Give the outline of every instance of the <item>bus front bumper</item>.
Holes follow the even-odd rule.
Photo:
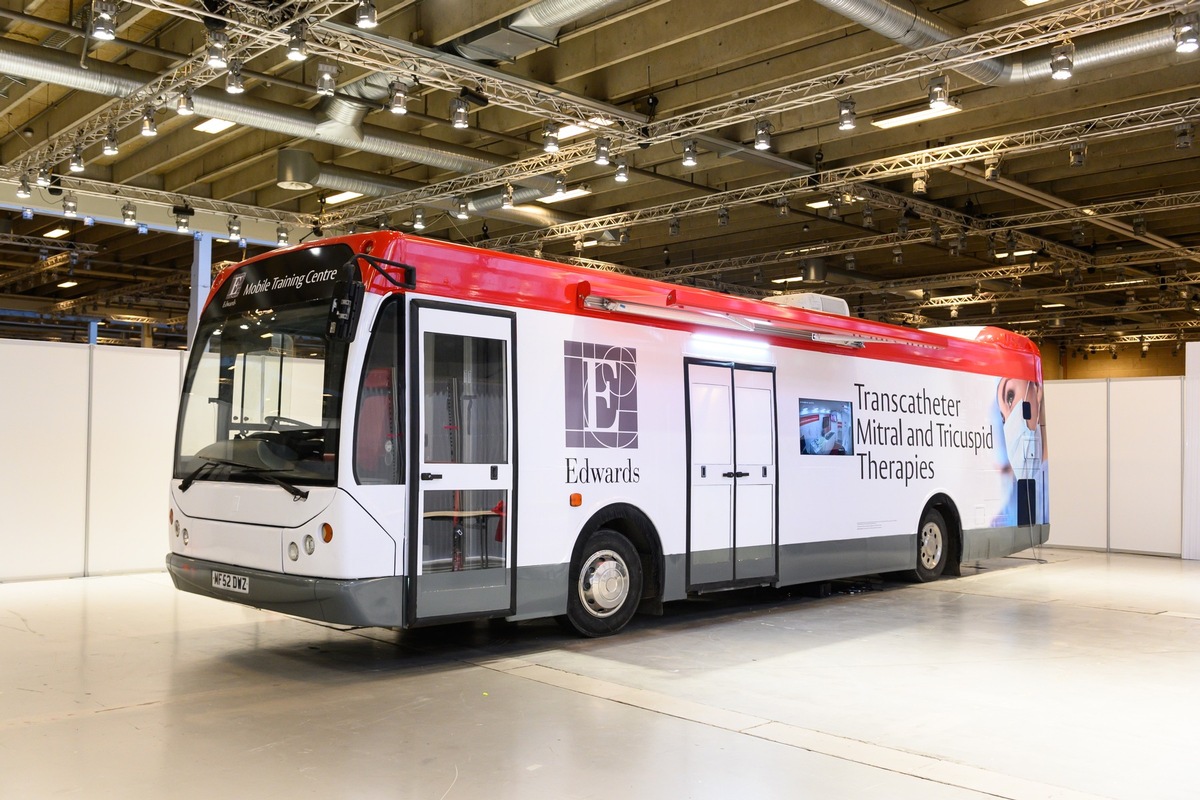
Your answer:
[[[186,557],[171,553],[166,556],[166,566],[177,589],[196,594],[324,622],[355,626],[404,627],[405,578],[396,576],[345,580],[296,576],[229,565]],[[246,579],[245,592],[214,586],[213,571]]]

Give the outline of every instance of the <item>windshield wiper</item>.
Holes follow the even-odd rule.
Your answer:
[[[218,466],[226,466],[234,468],[241,472],[248,473],[279,486],[292,495],[295,501],[306,500],[309,495],[308,491],[300,489],[293,484],[275,475],[270,474],[269,468],[246,465],[235,461],[205,456],[199,456],[206,461],[182,480],[179,486],[180,491],[185,492],[204,474]]]

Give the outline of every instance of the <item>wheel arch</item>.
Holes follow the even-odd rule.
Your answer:
[[[945,573],[953,575],[959,575],[963,550],[963,531],[961,519],[957,506],[949,496],[943,493],[936,493],[929,498],[922,510],[917,522],[918,529],[929,510],[936,510],[941,514],[949,529],[947,545],[948,549]]]
[[[613,503],[595,512],[584,525],[577,536],[572,552],[571,563],[575,563],[581,556],[581,551],[590,535],[601,529],[607,529],[621,534],[633,545],[642,562],[643,583],[641,600],[662,598],[664,577],[662,544],[656,527],[646,514],[637,507],[627,503]]]

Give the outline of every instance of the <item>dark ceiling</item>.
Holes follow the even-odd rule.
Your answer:
[[[840,295],[857,314],[914,326],[999,324],[1070,349],[1169,347],[1200,338],[1200,163],[1193,140],[1200,109],[1194,4],[1175,2],[1084,2],[837,0],[654,1],[377,0],[377,28],[357,28],[360,1],[294,3],[0,0],[0,107],[0,336],[86,342],[92,322],[101,342],[184,346],[193,259],[233,260],[272,247],[281,228],[293,242],[380,224],[409,231],[421,215],[425,234],[753,295],[802,290]],[[893,112],[924,109],[943,86],[953,114],[884,130],[873,123]],[[544,151],[545,128],[589,121],[592,129]],[[590,193],[548,205],[558,177],[569,188]],[[194,128],[214,116],[234,124],[215,135]],[[466,104],[468,128],[450,126],[454,103]],[[1053,79],[1050,61],[1073,61],[1070,78]],[[305,38],[306,60],[287,58],[290,39]],[[609,140],[609,164],[594,163],[599,136]],[[210,50],[222,43],[225,66],[209,66]],[[225,91],[239,65],[245,93]],[[240,226],[246,249],[229,236],[230,220]],[[122,209],[130,209],[142,226],[122,224]],[[852,101],[855,127],[838,124]],[[79,216],[65,220],[63,202],[72,200]],[[342,189],[362,196],[334,204]],[[149,117],[158,135],[141,135]],[[177,113],[190,98],[196,114]],[[84,171],[70,169],[77,149]],[[118,153],[104,154],[113,133]],[[180,211],[190,230],[175,230]]]

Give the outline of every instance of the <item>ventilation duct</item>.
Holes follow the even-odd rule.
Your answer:
[[[615,5],[624,4],[627,0],[543,0],[543,1],[494,23],[480,28],[452,42],[450,48],[459,55],[477,61],[511,61],[540,47],[556,44],[558,33],[563,26],[588,15],[602,12]]]
[[[967,35],[965,31],[916,6],[909,0],[815,0],[819,4],[909,49],[918,49]],[[1146,20],[1082,37],[1075,41],[1074,67],[1078,70],[1173,51],[1175,46],[1169,17],[1154,20]],[[983,84],[1002,85],[1028,83],[1050,78],[1050,45],[1006,56],[957,67],[957,71]]]

